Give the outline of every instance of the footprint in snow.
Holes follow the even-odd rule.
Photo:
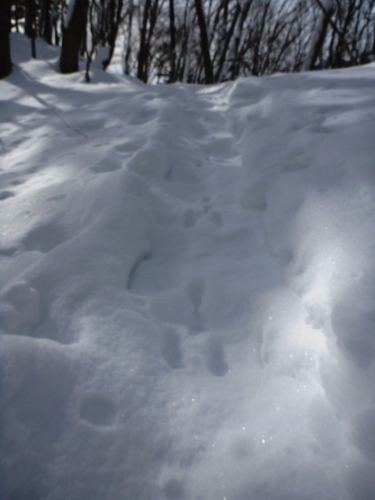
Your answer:
[[[183,368],[183,357],[181,349],[181,340],[179,334],[175,331],[169,328],[164,334],[162,340],[161,352],[164,359],[171,368],[174,369]]]
[[[375,435],[374,431],[375,427],[375,407],[371,407],[366,409],[355,418],[353,424],[352,437],[354,442],[357,447],[369,461],[375,462]]]
[[[285,172],[291,172],[296,171],[308,169],[311,164],[313,158],[311,156],[304,148],[292,148],[284,155],[280,171]]]
[[[11,191],[4,190],[6,191],[0,191],[0,201],[2,201],[14,196],[16,194]]]
[[[134,282],[140,266],[146,261],[148,261],[151,257],[151,253],[149,252],[141,251],[138,255],[136,259],[135,259],[128,276],[127,284],[126,288],[129,290],[133,289]]]
[[[202,197],[203,207],[203,212],[205,215],[209,214],[208,219],[212,222],[217,225],[221,225],[220,222],[219,222],[222,218],[220,213],[216,211],[211,211],[211,197],[209,196],[204,196]]]
[[[205,289],[205,281],[203,277],[199,277],[191,280],[187,286],[186,290],[189,298],[193,305],[195,309],[198,309],[201,305]]]
[[[117,145],[115,147],[116,150],[121,153],[133,153],[137,151],[142,147],[143,143],[139,141],[132,140],[128,140]]]
[[[196,224],[198,219],[203,215],[207,215],[210,222],[219,227],[223,226],[223,220],[222,215],[219,211],[214,211],[210,212],[211,208],[209,202],[211,197],[205,196],[203,199],[204,203],[202,211],[198,214],[191,208],[186,209],[183,215],[183,227],[188,229],[194,227]]]
[[[211,338],[207,342],[205,350],[207,365],[207,367],[212,374],[219,377],[224,376],[228,371],[228,366],[225,360],[224,354],[224,350],[221,342],[217,339]]]
[[[93,131],[98,130],[104,128],[105,124],[105,120],[103,119],[91,119],[93,120],[88,120],[81,122],[77,123],[76,126],[80,131]]]
[[[170,478],[162,485],[162,489],[163,493],[167,500],[179,500],[183,498],[184,496],[184,492],[183,483],[179,480],[174,478]]]
[[[157,109],[141,109],[137,114],[132,121],[132,125],[138,125],[140,126],[145,124],[149,122],[156,116],[158,112]]]
[[[190,330],[190,334],[196,334],[204,330],[205,321],[200,310],[205,290],[205,282],[204,278],[200,277],[199,278],[195,278],[190,281],[186,288],[186,291],[189,298],[194,309],[193,312],[192,322]]]
[[[53,223],[50,223],[45,225],[37,227],[31,230],[24,238],[22,242],[24,246],[27,251],[38,251],[46,253],[65,242],[68,238],[63,228]]]
[[[7,257],[11,257],[16,253],[18,249],[17,247],[11,247],[13,246],[6,248],[1,248],[0,251],[0,255],[3,256]]]
[[[33,328],[39,323],[41,314],[40,307],[40,299],[37,291],[24,282],[20,282],[10,286],[1,294],[0,301],[0,328],[8,334],[21,334],[28,335]]]
[[[46,200],[47,202],[51,202],[60,201],[66,198],[66,195],[64,194],[58,194],[60,195],[56,195],[51,197]]]
[[[251,210],[255,210],[261,212],[265,211],[267,208],[267,195],[268,187],[267,183],[262,180],[250,183],[243,191],[241,198],[241,204],[244,209]]]
[[[121,169],[121,166],[119,162],[114,159],[110,158],[106,158],[92,167],[90,167],[91,171],[97,174],[105,173],[109,172],[113,172]]]
[[[115,421],[116,411],[115,406],[112,400],[106,396],[101,394],[92,394],[94,395],[85,396],[81,402],[80,407],[80,418],[96,426],[105,427],[113,425]]]
[[[21,185],[25,183],[25,180],[21,179],[19,179],[12,181],[11,185],[12,184],[14,186]]]
[[[222,216],[220,212],[214,211],[209,216],[209,220],[214,224],[219,227],[222,227],[223,225],[223,220]]]
[[[196,215],[193,209],[190,208],[186,210],[183,215],[183,226],[188,229],[195,226],[197,219]]]
[[[36,173],[40,170],[40,166],[34,166],[27,170],[27,173],[32,174]]]

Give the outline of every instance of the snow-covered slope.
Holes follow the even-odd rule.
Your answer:
[[[7,500],[370,500],[375,499],[375,137],[375,67],[248,79],[216,86],[150,86],[94,71],[92,85],[83,84],[83,75],[59,76],[56,49],[38,46],[39,61],[29,59],[29,45],[23,37],[13,37],[14,74],[0,82],[0,222],[0,329],[0,499]]]

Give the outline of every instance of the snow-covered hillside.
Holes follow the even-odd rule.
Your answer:
[[[30,60],[28,43],[22,36],[12,38],[14,72],[0,83],[0,316],[0,499],[9,500],[374,500],[375,492],[375,66],[336,71],[244,79],[215,86],[146,86],[136,81],[94,71],[93,83],[85,85],[83,74],[58,75],[56,49],[38,45],[39,60]]]

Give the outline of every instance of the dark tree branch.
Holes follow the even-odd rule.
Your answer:
[[[200,32],[201,49],[202,53],[205,70],[205,83],[210,84],[214,82],[212,63],[209,51],[209,44],[208,39],[206,22],[202,4],[202,0],[195,0],[195,4]]]

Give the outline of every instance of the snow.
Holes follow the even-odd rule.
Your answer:
[[[92,84],[84,84],[84,72],[67,76],[58,75],[58,50],[38,44],[38,60],[30,59],[28,42],[21,36],[12,36],[13,75],[0,82],[0,223],[0,314],[1,318],[0,367],[0,499],[82,500],[369,500],[375,498],[375,225],[374,65],[344,70],[245,79],[213,86],[147,86],[134,79],[106,74],[94,68]]]

